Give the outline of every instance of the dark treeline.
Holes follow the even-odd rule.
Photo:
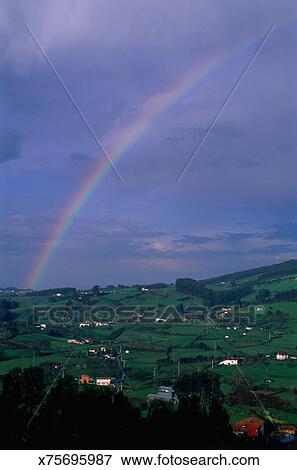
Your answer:
[[[159,403],[149,407],[135,408],[123,393],[100,389],[90,386],[81,387],[70,377],[58,380],[50,390],[45,387],[42,368],[34,367],[26,369],[14,369],[5,377],[0,401],[1,431],[1,446],[5,449],[27,448],[32,449],[125,449],[167,449],[232,448],[237,445],[229,423],[229,418],[221,403],[218,380],[211,378],[209,374],[203,380],[202,376],[180,380],[177,388],[188,392],[181,396],[178,406],[170,406]]]
[[[262,289],[257,292],[255,299],[258,303],[289,302],[293,302],[297,301],[297,289],[284,290],[279,292],[277,292],[273,295],[268,289]]]
[[[283,291],[276,293],[273,298],[274,302],[282,302],[297,301],[297,289],[290,289],[292,290]]]
[[[168,287],[168,284],[159,282],[158,283],[148,284],[136,284],[131,287],[135,288],[140,289],[142,288],[155,289],[163,289]]]
[[[56,288],[46,289],[29,292],[27,295],[34,296],[54,296],[59,293],[66,297],[73,297],[75,298],[78,294],[78,292],[76,288],[72,287],[62,287],[60,288]]]
[[[236,301],[240,301],[241,297],[243,297],[253,292],[254,284],[250,283],[242,286],[231,288],[227,290],[215,291],[211,289],[206,286],[205,282],[201,281],[196,281],[192,279],[188,278],[182,278],[176,280],[176,289],[180,292],[188,294],[194,295],[200,298],[205,306],[211,306],[228,304]]]
[[[4,298],[0,300],[0,321],[3,322],[11,322],[15,320],[17,318],[17,314],[11,310],[19,307],[18,303],[14,301],[8,300]]]

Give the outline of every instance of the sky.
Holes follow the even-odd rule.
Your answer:
[[[202,66],[211,58],[224,57],[218,64],[157,115],[115,164],[122,181],[110,169],[86,200],[57,244],[36,282],[36,288],[64,286],[87,287],[97,284],[172,282],[179,277],[202,278],[297,258],[296,126],[297,106],[297,5],[295,0],[162,0],[69,0],[48,2],[4,0],[0,5],[0,234],[0,286],[28,287],[28,279],[60,218],[74,199],[85,180],[105,158],[26,28],[30,28],[103,145],[108,149],[130,123],[137,123],[144,110],[163,97],[196,66]],[[209,134],[181,180],[177,183],[178,176],[271,25],[275,27]]]

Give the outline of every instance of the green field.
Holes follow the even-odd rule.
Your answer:
[[[199,373],[210,368],[220,376],[222,390],[226,398],[227,408],[233,421],[254,411],[259,412],[259,404],[256,399],[250,406],[242,405],[230,406],[229,401],[240,380],[251,390],[278,397],[279,402],[268,410],[276,419],[297,424],[297,304],[295,300],[275,301],[274,296],[279,293],[294,291],[297,285],[297,265],[295,275],[291,264],[287,267],[277,270],[241,273],[206,281],[206,287],[217,293],[226,293],[246,285],[252,286],[249,294],[241,298],[241,306],[244,311],[249,307],[258,307],[257,296],[264,289],[269,295],[260,306],[252,322],[237,321],[228,316],[222,321],[215,317],[179,320],[189,306],[201,306],[201,298],[197,295],[177,290],[175,286],[154,288],[144,291],[136,287],[119,288],[99,294],[90,292],[78,294],[74,299],[63,296],[57,299],[49,295],[6,295],[6,299],[17,302],[18,306],[11,311],[15,316],[13,326],[0,322],[0,381],[12,368],[42,365],[48,373],[53,362],[63,364],[63,373],[71,374],[78,380],[81,375],[120,377],[121,372],[118,361],[103,358],[102,353],[90,358],[89,349],[110,348],[121,360],[128,373],[123,385],[124,392],[133,400],[143,400],[161,384],[174,384],[178,376],[195,372]],[[71,306],[76,313],[69,321],[57,326],[45,315],[46,330],[42,331],[30,320],[34,306],[63,308]],[[105,307],[119,313],[116,320],[104,326],[79,327],[80,322],[86,320],[90,308]],[[154,318],[144,322],[146,316],[127,321],[121,316],[123,312],[141,313],[154,307],[155,318],[167,318],[166,322],[157,322]],[[242,358],[238,367],[219,366],[219,361],[229,357]],[[275,357],[278,351],[287,351],[290,359],[278,362]],[[89,339],[90,344],[68,344],[70,338]],[[101,322],[105,316],[110,321],[109,314],[100,311]],[[177,314],[170,315],[171,310]]]

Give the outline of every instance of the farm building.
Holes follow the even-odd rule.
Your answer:
[[[97,351],[94,349],[89,349],[88,352],[88,356],[93,357],[97,355]]]
[[[60,369],[62,368],[62,364],[58,362],[53,362],[55,363],[52,363],[51,367],[54,369]]]
[[[276,355],[276,359],[279,360],[287,360],[288,358],[289,357],[287,352],[278,352]]]
[[[147,400],[148,404],[152,403],[153,402],[159,401],[167,403],[178,403],[178,399],[176,394],[173,388],[168,386],[160,386],[158,392],[154,394],[150,394],[147,396]]]
[[[80,345],[84,344],[85,341],[76,339],[68,339],[67,342],[69,344],[73,344]]]
[[[235,366],[239,364],[239,358],[227,358],[219,362],[219,365],[222,366]]]
[[[101,386],[106,387],[114,387],[113,378],[105,377],[98,378],[98,377],[95,379],[89,376],[90,375],[83,374],[85,375],[81,375],[79,381],[81,384],[85,384]]]
[[[283,434],[288,434],[296,436],[296,431],[297,431],[295,426],[291,425],[280,425],[279,428],[279,432]]]
[[[242,420],[238,422],[233,425],[233,430],[235,434],[243,437],[254,438],[260,438],[265,436],[266,432],[266,428],[264,420],[258,417],[253,416]]]
[[[113,387],[114,385],[112,381],[112,378],[108,378],[107,377],[103,378],[96,378],[96,385],[99,386],[109,387]]]
[[[81,375],[80,379],[80,383],[83,384],[89,384],[90,379],[89,375]]]

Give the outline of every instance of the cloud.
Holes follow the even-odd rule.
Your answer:
[[[82,152],[74,152],[69,155],[69,158],[71,162],[80,163],[85,163],[92,162],[93,160],[93,158],[86,154]]]
[[[226,138],[237,138],[241,137],[244,133],[243,129],[240,128],[231,122],[220,122],[216,123],[213,129],[213,133],[221,137]]]
[[[276,146],[279,151],[283,153],[289,153],[295,151],[296,147],[297,144],[294,142],[283,142],[285,143],[281,143]]]
[[[19,159],[21,156],[22,145],[23,141],[23,137],[17,132],[11,129],[2,129],[0,132],[0,164],[12,160]]]
[[[274,244],[259,248],[250,251],[251,254],[256,254],[277,255],[285,255],[289,253],[292,254],[293,253],[297,254],[297,245],[293,244]]]
[[[271,230],[271,232],[267,234],[265,238],[273,240],[274,239],[293,241],[297,242],[297,222],[291,222],[287,223],[281,223],[272,225],[266,228],[272,229]]]
[[[233,232],[224,232],[222,235],[217,237],[219,239],[235,241],[247,240],[255,237],[259,237],[261,235],[251,233],[239,232],[231,233]]]
[[[164,139],[166,140],[174,142],[181,141],[183,141],[187,139],[199,139],[203,134],[204,131],[205,133],[206,128],[199,127],[193,124],[191,124],[191,125],[175,127],[171,130],[170,135],[169,135]]]
[[[187,244],[198,245],[205,244],[213,240],[212,238],[206,236],[190,235],[186,235],[188,234],[182,236],[182,237],[172,241],[177,244]]]

